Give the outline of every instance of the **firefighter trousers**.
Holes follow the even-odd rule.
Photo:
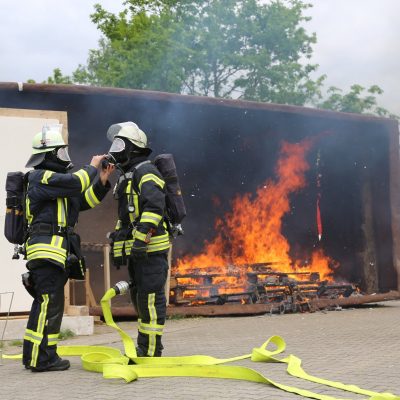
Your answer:
[[[30,293],[34,298],[28,320],[23,343],[23,363],[27,368],[32,367],[39,369],[44,369],[58,360],[57,349],[57,345],[64,308],[64,286],[67,280],[67,275],[61,268],[49,262],[41,261],[41,264],[35,266],[30,269]]]
[[[128,262],[128,269],[130,277],[132,283],[130,293],[132,302],[138,314],[138,329],[137,348],[138,356],[161,356],[163,348],[162,343],[162,337],[166,316],[166,307],[165,286],[168,270],[167,253],[155,254],[149,253],[147,259],[136,261],[130,258]]]

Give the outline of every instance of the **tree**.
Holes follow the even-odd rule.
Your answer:
[[[177,28],[172,26],[172,22],[166,11],[159,15],[150,14],[142,10],[133,12],[126,9],[117,16],[105,11],[100,5],[96,5],[96,12],[91,16],[93,21],[104,36],[99,43],[99,48],[95,50],[90,50],[87,66],[79,66],[73,75],[73,80],[78,83],[85,83],[97,85],[157,90],[175,92],[180,92],[181,83],[180,68],[174,57],[168,55],[171,47],[177,51],[177,44],[172,41],[173,34]]]
[[[53,71],[53,75],[47,78],[47,80],[42,82],[42,83],[47,84],[74,84],[73,80],[70,76],[64,75],[62,73],[60,68],[55,68]],[[36,81],[32,79],[28,79],[26,83],[36,83]]]
[[[357,113],[366,113],[381,116],[395,118],[400,118],[382,107],[378,106],[375,95],[380,95],[384,92],[379,86],[374,85],[366,89],[360,85],[355,84],[350,87],[350,91],[346,94],[342,94],[342,90],[336,87],[331,86],[327,91],[328,97],[324,100],[316,103],[316,107],[320,108],[344,112]],[[367,94],[363,97],[365,91],[367,89]]]
[[[46,81],[42,83],[55,84],[72,84],[73,82],[71,78],[71,77],[63,75],[60,69],[61,68],[55,68],[53,71],[53,75],[49,77],[48,77],[47,81]]]
[[[189,94],[295,104],[305,104],[318,95],[324,77],[312,81],[310,75],[318,67],[307,63],[312,53],[312,45],[316,40],[315,34],[308,35],[301,24],[309,19],[302,14],[310,6],[299,0],[272,0],[268,5],[256,0],[166,1],[129,0],[124,3],[126,8],[118,16],[108,12],[97,4],[91,18],[104,36],[96,50],[90,50],[87,65],[78,67],[73,76],[75,82],[99,85],[158,90]]]
[[[384,108],[378,106],[376,96],[384,92],[375,84],[367,89],[359,85],[352,85],[347,95],[335,87],[329,87],[326,97],[322,93],[325,75],[312,80],[311,76],[317,69],[318,65],[309,63],[312,53],[312,46],[316,41],[316,35],[307,33],[303,26],[311,18],[304,16],[305,12],[311,5],[301,0],[271,0],[267,3],[260,0],[210,0],[206,1],[180,0],[124,0],[124,11],[116,15],[108,12],[97,3],[91,19],[103,35],[99,42],[99,47],[89,51],[87,65],[80,65],[71,77],[62,75],[60,69],[56,69],[46,83],[75,83],[162,91],[186,94],[251,100],[284,104],[306,105],[333,110],[396,117]]]

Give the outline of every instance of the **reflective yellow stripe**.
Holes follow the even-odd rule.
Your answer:
[[[162,242],[169,241],[169,237],[168,233],[165,234],[156,236],[152,236],[150,239],[150,244],[160,244]]]
[[[49,253],[50,256],[51,255],[56,256],[61,258],[61,259],[66,256],[66,251],[58,251],[57,249],[46,247],[47,248],[41,247],[39,247],[35,249],[29,249],[29,251],[27,251],[28,260],[32,258],[30,256],[36,255],[39,252],[44,253],[42,254]]]
[[[128,211],[129,218],[131,222],[135,221],[139,214],[139,208],[138,197],[136,193],[132,188],[132,180],[129,180],[125,190],[125,192],[127,196],[127,202],[128,204],[132,204],[132,195],[133,197],[133,205],[134,209],[132,212]]]
[[[152,325],[143,323],[140,319],[138,329],[140,333],[151,335],[157,335],[161,336],[163,333],[164,325]]]
[[[45,258],[54,260],[58,262],[63,265],[65,264],[66,254],[66,250],[62,248],[63,238],[56,235],[55,234],[52,238],[51,244],[39,243],[31,245],[27,245],[26,249],[27,253],[27,259],[28,261],[40,258]]]
[[[125,253],[126,255],[130,255],[134,240],[132,239],[125,241]]]
[[[124,245],[124,241],[117,241],[119,242],[114,242],[113,247],[113,252],[115,257],[118,257],[122,256],[123,247]]]
[[[151,181],[155,182],[156,184],[162,188],[164,187],[165,183],[164,181],[155,175],[153,174],[145,174],[141,179],[138,186],[139,191],[141,191],[141,189],[142,185],[146,182]]]
[[[50,245],[58,248],[64,251],[66,251],[62,248],[62,244],[64,239],[62,236],[54,235],[53,234],[52,239]]]
[[[147,245],[147,252],[153,252],[165,250],[170,248],[170,243],[169,236],[166,232],[166,234],[150,237],[150,241]],[[132,240],[126,240],[125,243],[125,252],[128,256],[131,252]],[[138,239],[144,241],[145,241],[146,235],[138,231],[134,231],[134,239]]]
[[[64,198],[57,198],[57,225],[62,226],[66,226],[66,212],[67,206],[66,201],[68,201]]]
[[[52,247],[49,245],[37,245],[37,247],[31,247],[31,245],[27,251],[27,254],[28,256],[39,251],[44,252],[48,252],[53,253],[60,256],[65,256],[66,254],[66,250],[64,249],[60,249],[53,247]]]
[[[41,311],[39,315],[37,329],[36,333],[40,335],[43,335],[43,333],[47,318],[47,308],[49,300],[49,298],[48,294],[43,294],[42,296],[43,300],[41,304]],[[39,351],[39,347],[40,343],[34,343],[32,348],[31,367],[35,367],[37,363],[37,360]]]
[[[48,251],[56,253],[61,255],[65,255],[66,253],[66,249],[64,249],[60,246],[61,247],[52,244],[40,243],[39,243],[31,245],[27,245],[26,250],[27,250],[27,254],[37,251]],[[57,236],[53,236],[53,238],[58,238],[60,237]],[[63,238],[60,238],[61,240],[61,244]],[[53,241],[53,239],[52,238],[52,243]]]
[[[135,213],[135,218],[138,218],[139,216],[139,199],[138,195],[134,192],[134,193],[133,197],[135,210],[134,215]]]
[[[29,329],[26,329],[25,331],[24,340],[27,340],[33,343],[40,345],[41,342],[43,338],[43,334],[33,331]]]
[[[148,295],[148,307],[150,319],[150,323],[149,326],[152,326],[151,325],[155,327],[157,326],[157,312],[155,306],[155,293],[151,293],[149,294]],[[151,357],[153,357],[155,353],[156,345],[156,334],[154,333],[150,333],[152,334],[148,334],[149,346],[147,355]]]
[[[141,240],[142,241],[146,241],[146,237],[147,235],[143,233],[136,230],[134,234],[134,238],[137,239]]]
[[[26,218],[28,222],[28,224],[31,224],[33,219],[33,217],[30,210],[30,200],[27,196],[26,199],[26,205],[25,210],[26,214]]]
[[[50,250],[48,249],[38,248],[35,250],[31,250],[27,253],[28,259],[29,260],[39,257],[39,253],[46,256],[45,259],[47,256],[55,257],[61,261],[62,262],[66,256],[66,251],[63,252],[51,249]]]
[[[121,220],[118,220],[115,227],[115,230],[119,230],[120,229],[122,224]]]
[[[41,182],[43,184],[48,184],[48,180],[54,173],[55,172],[51,171],[46,170],[43,175]]]
[[[89,187],[90,183],[90,178],[88,174],[85,170],[82,169],[78,171],[72,174],[76,176],[80,179],[81,185],[81,192],[83,192]]]
[[[146,211],[142,213],[140,221],[141,223],[145,223],[146,222],[154,224],[157,227],[162,219],[162,215]]]
[[[48,337],[48,344],[49,346],[56,345],[58,343],[59,333],[55,334],[49,334]]]
[[[45,258],[46,259],[50,259],[55,261],[63,265],[64,267],[65,263],[66,257],[63,257],[59,256],[56,254],[48,252],[36,252],[26,258],[29,261],[36,259],[41,259]]]
[[[96,196],[94,192],[93,186],[90,186],[85,192],[85,199],[86,201],[89,205],[92,208],[99,204],[100,202]]]
[[[166,250],[170,248],[170,243],[169,241],[164,243],[154,245],[150,244],[148,244],[147,248],[147,252],[154,252],[159,251]]]

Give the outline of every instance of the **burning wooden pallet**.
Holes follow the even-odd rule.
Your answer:
[[[251,265],[245,273],[238,267],[232,267],[230,273],[208,273],[196,272],[185,274],[176,274],[171,278],[170,297],[170,303],[178,306],[187,305],[193,306],[198,305],[222,305],[227,303],[238,304],[276,304],[279,312],[294,311],[306,311],[310,309],[309,302],[314,299],[326,298],[331,299],[350,296],[358,290],[353,284],[334,283],[326,281],[321,281],[319,273],[307,271],[283,272],[274,270],[268,263]]]

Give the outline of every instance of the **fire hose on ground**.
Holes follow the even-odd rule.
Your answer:
[[[110,300],[118,294],[125,294],[130,285],[126,282],[120,282],[105,293],[101,301],[101,305],[105,321],[108,326],[117,330],[122,340],[124,348],[124,355],[118,349],[106,346],[83,346],[79,345],[59,346],[57,351],[60,356],[81,356],[82,364],[85,370],[103,373],[103,377],[107,379],[122,379],[129,383],[140,378],[169,377],[198,377],[242,380],[267,384],[287,392],[297,394],[304,397],[322,400],[341,400],[337,398],[278,383],[247,367],[220,365],[240,360],[247,359],[257,362],[287,363],[287,373],[295,377],[323,385],[366,396],[370,400],[400,400],[400,396],[389,393],[380,393],[360,388],[356,386],[328,380],[307,374],[301,367],[302,360],[291,354],[284,358],[277,358],[277,354],[284,353],[286,345],[284,339],[278,336],[272,336],[259,347],[254,348],[250,354],[224,359],[220,359],[205,355],[154,358],[148,357],[137,357],[135,345],[131,337],[116,324],[113,319],[110,306]],[[4,358],[17,359],[23,358],[19,355],[4,355]],[[272,346],[276,346],[274,350],[267,350]]]

